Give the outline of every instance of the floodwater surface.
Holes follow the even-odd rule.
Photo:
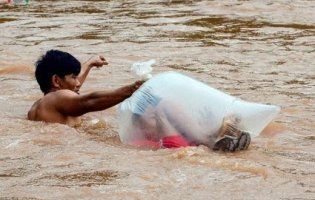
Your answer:
[[[311,0],[236,1],[174,0],[117,1],[103,0],[32,0],[28,6],[16,6],[0,5],[0,199],[228,199],[315,199],[315,63],[315,2]],[[129,147],[121,143],[117,132],[116,107],[105,111],[86,114],[82,125],[74,128],[59,124],[26,121],[26,114],[34,101],[42,97],[34,76],[34,62],[49,49],[57,49],[70,52],[83,62],[94,55],[103,54],[109,62],[109,66],[93,70],[82,89],[81,93],[118,87],[135,81],[129,70],[133,62],[155,59],[154,74],[171,70],[186,74],[230,94],[249,101],[278,105],[282,107],[281,113],[260,135],[252,140],[249,150],[236,153],[217,153],[203,146],[176,149],[146,150]]]

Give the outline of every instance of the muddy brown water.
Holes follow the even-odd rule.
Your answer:
[[[29,6],[14,6],[0,5],[0,199],[228,199],[315,199],[315,122],[315,2],[310,0],[240,1],[211,1],[157,0],[139,1],[33,0]],[[67,51],[84,61],[96,54],[103,54],[110,63],[107,67],[92,71],[81,91],[85,92],[117,87],[135,81],[128,69],[133,62],[154,58],[158,61],[154,68],[154,73],[173,70],[184,73],[232,95],[251,101],[280,105],[283,109],[279,115],[258,137],[254,138],[248,151],[236,153],[216,153],[203,146],[172,150],[162,149],[157,151],[136,149],[124,145],[119,141],[115,107],[105,111],[86,114],[82,127],[74,128],[63,125],[26,121],[26,114],[33,102],[42,96],[34,77],[34,63],[41,54],[52,48]],[[96,119],[100,122],[92,125],[90,121]]]

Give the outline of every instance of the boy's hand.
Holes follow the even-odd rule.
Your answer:
[[[130,85],[131,89],[131,91],[132,93],[139,89],[141,86],[145,81],[140,80],[138,81],[137,81]]]
[[[95,67],[99,68],[103,66],[104,65],[108,65],[108,63],[104,57],[100,55],[101,56],[98,56],[89,60],[88,63],[89,61],[89,66],[90,68]]]

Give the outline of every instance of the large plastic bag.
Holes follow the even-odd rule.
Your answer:
[[[152,77],[151,73],[153,69],[152,70],[152,65],[156,63],[157,62],[153,59],[150,60],[145,62],[137,62],[132,65],[131,70],[132,74],[137,78],[143,80],[147,80],[151,78],[153,78]]]
[[[162,125],[168,127],[172,126],[169,130],[173,131],[184,136],[187,140],[196,144],[203,144],[212,147],[220,131],[223,121],[226,117],[233,116],[238,119],[237,129],[248,132],[253,136],[257,136],[264,128],[276,115],[281,109],[277,106],[247,102],[224,93],[205,84],[189,77],[175,72],[167,72],[155,76],[148,81],[137,91],[132,96],[121,103],[118,110],[119,134],[121,141],[126,144],[137,145],[139,141],[148,141],[159,142],[165,135],[165,129],[159,127]]]

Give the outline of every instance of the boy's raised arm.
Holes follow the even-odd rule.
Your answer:
[[[80,74],[79,73],[78,78],[80,82],[80,87],[82,86],[88,74],[91,69],[91,68],[95,67],[99,68],[105,66],[103,65],[108,65],[107,61],[106,60],[103,56],[97,56],[97,57],[89,59],[89,60],[82,64],[82,66]]]

